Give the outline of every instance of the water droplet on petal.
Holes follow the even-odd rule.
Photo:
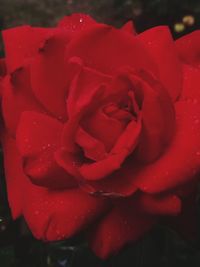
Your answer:
[[[34,213],[35,215],[39,215],[39,211],[37,209]]]

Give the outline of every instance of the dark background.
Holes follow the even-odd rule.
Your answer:
[[[21,219],[15,222],[11,220],[10,214],[6,197],[6,189],[3,170],[3,160],[1,155],[0,164],[1,175],[0,194],[0,267],[95,267],[152,267],[200,267],[200,239],[198,235],[193,242],[189,242],[180,237],[177,233],[161,225],[155,228],[141,240],[136,244],[127,246],[117,255],[106,261],[102,261],[95,257],[85,244],[83,236],[78,236],[72,239],[57,243],[45,244],[34,239],[31,235],[25,224]],[[134,21],[137,31],[141,32],[153,26],[160,25],[168,25],[175,39],[196,29],[200,29],[200,1],[198,0],[132,0],[16,0],[0,0],[0,30],[18,25],[29,24],[36,26],[54,26],[61,17],[75,12],[83,12],[92,15],[96,20],[119,27],[130,19]],[[0,55],[3,56],[3,45],[0,38]],[[196,212],[199,214],[199,207]]]

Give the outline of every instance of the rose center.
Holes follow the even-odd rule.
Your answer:
[[[135,109],[132,97],[126,95],[122,100],[117,103],[109,102],[105,104],[88,117],[83,119],[82,124],[85,130],[95,138],[101,141],[105,146],[107,153],[111,150],[116,143],[121,134],[122,134],[129,123],[133,120],[137,121],[137,113]]]

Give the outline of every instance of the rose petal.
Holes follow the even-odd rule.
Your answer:
[[[106,202],[102,199],[93,197],[85,193],[78,189],[74,189],[61,191],[52,191],[35,186],[30,183],[26,185],[26,191],[24,195],[25,202],[23,206],[23,210],[24,216],[31,230],[36,238],[51,241],[65,239],[70,237],[82,230],[91,223],[104,213],[107,209]]]
[[[183,64],[183,78],[184,76],[183,83],[183,90],[180,99],[186,100],[186,99],[190,100],[189,99],[195,103],[199,101],[200,99],[200,92],[198,84],[200,84],[200,70],[197,68],[185,64],[184,66]]]
[[[181,65],[178,59],[173,39],[167,26],[160,26],[159,27],[155,27],[140,34],[136,36],[142,43],[145,47],[156,63],[158,68],[160,79],[167,90],[172,99],[176,100],[180,94],[182,89],[182,78]]]
[[[54,158],[54,154],[60,143],[61,134],[63,126],[60,122],[46,115],[34,112],[29,112],[27,111],[22,114],[18,127],[16,137],[18,147],[21,154],[24,160],[24,172],[29,176],[32,181],[36,184],[53,188],[72,187],[76,184],[73,178],[63,169],[57,164]]]
[[[146,51],[140,43],[136,37],[121,30],[118,30],[112,27],[104,25],[99,24],[89,28],[83,31],[78,35],[73,38],[66,50],[66,59],[76,56],[81,58],[86,66],[96,69],[104,73],[111,74],[115,74],[116,70],[124,66],[128,66],[132,68],[142,68],[152,70],[150,71],[155,72],[155,66]]]
[[[18,69],[11,74],[5,77],[2,86],[3,86],[2,97],[2,104],[3,114],[4,120],[6,127],[13,136],[15,136],[16,128],[20,117],[22,112],[27,110],[31,111],[32,110],[45,113],[45,109],[42,106],[37,100],[31,91],[31,87],[29,74],[29,70],[26,66],[26,68],[22,68]]]
[[[129,167],[130,163],[125,162],[120,169],[114,172],[110,175],[104,178],[104,179],[92,181],[93,180],[88,180],[81,184],[82,188],[91,194],[102,195],[117,197],[122,196],[129,196],[131,195],[138,190],[138,188],[134,183],[134,174],[133,176],[134,171],[132,167],[132,161],[130,166]]]
[[[128,32],[126,33],[132,33],[130,34],[136,35],[136,32],[135,27],[133,23],[133,21],[128,21],[128,22],[124,24],[121,28],[121,30]]]
[[[86,118],[82,120],[82,124],[84,129],[91,135],[95,138],[99,140],[103,143],[105,147],[107,152],[110,152],[114,145],[117,141],[119,137],[123,132],[125,128],[126,125],[125,125],[118,120],[114,119],[113,118],[106,115],[102,110],[99,110],[93,114],[90,115]]]
[[[3,36],[5,48],[6,56],[6,62],[9,73],[14,71],[18,68],[24,66],[26,60],[30,59],[36,55],[37,51],[41,44],[45,39],[48,34],[52,31],[51,29],[41,28],[35,28],[27,25],[25,26],[20,26],[15,28],[9,29],[3,31]]]
[[[87,133],[83,128],[79,128],[76,135],[76,142],[84,151],[85,157],[96,161],[101,160],[106,157],[107,154],[105,148],[104,144]]]
[[[48,38],[40,48],[39,51],[31,63],[31,84],[34,92],[36,96],[41,102],[47,110],[54,114],[55,116],[61,120],[66,120],[66,98],[68,93],[67,82],[68,77],[65,64],[64,57],[64,53],[66,45],[69,41],[69,37],[65,31],[58,29]]]
[[[146,73],[142,73],[143,80],[140,80],[139,83],[143,92],[144,97],[142,105],[142,121],[143,125],[141,134],[137,150],[137,158],[141,161],[147,163],[152,162],[160,156],[169,144],[173,136],[175,127],[175,116],[174,107],[172,102],[168,94],[163,87],[159,83]]]
[[[200,38],[200,30],[197,30],[180,38],[175,41],[176,48],[180,58],[184,63],[192,65],[196,67],[199,67],[200,61]]]
[[[180,213],[181,211],[181,202],[179,198],[175,195],[167,194],[169,195],[153,195],[141,193],[138,199],[139,204],[138,205],[140,209],[150,214],[161,215],[176,215]]]
[[[100,161],[94,163],[88,164],[83,164],[80,168],[79,170],[81,174],[85,179],[90,180],[96,180],[101,179],[115,171],[119,169],[126,158],[126,157],[132,153],[134,149],[137,144],[138,139],[141,129],[141,125],[140,121],[136,123],[137,122],[133,121],[131,122],[130,122],[125,130],[121,135],[118,140],[116,144],[106,158]]]
[[[134,182],[141,190],[149,193],[153,193],[165,191],[185,183],[194,179],[195,175],[200,169],[200,145],[199,141],[200,133],[200,107],[198,104],[188,101],[179,101],[176,105],[177,122],[175,135],[170,145],[163,155],[159,159],[153,163],[145,166],[138,167],[139,171],[135,174],[135,178]]]
[[[84,104],[85,102],[89,102],[88,100],[94,93],[97,89],[98,88],[110,82],[111,77],[102,73],[86,67],[83,67],[81,60],[77,58],[71,58],[69,62],[69,66],[76,65],[76,75],[74,75],[70,84],[69,94],[67,100],[67,106],[68,116],[70,117],[75,113],[79,112],[79,111]]]
[[[5,162],[6,178],[8,189],[9,201],[11,209],[15,217],[22,213],[27,221],[28,225],[36,238],[50,241],[64,239],[72,236],[102,215],[109,207],[106,201],[102,199],[93,197],[80,191],[79,189],[63,190],[51,190],[36,186],[31,183],[24,174],[22,170],[21,158],[16,148],[14,140],[7,137],[3,142],[5,154]]]
[[[105,259],[112,254],[116,253],[126,244],[135,241],[147,232],[151,228],[154,223],[154,217],[146,215],[140,213],[135,206],[133,201],[128,200],[123,202],[116,204],[112,211],[99,222],[89,234],[89,240],[91,248],[93,249],[96,255],[103,259]]]

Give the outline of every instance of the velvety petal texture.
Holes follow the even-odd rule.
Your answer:
[[[35,236],[40,239],[47,240],[59,240],[73,235],[85,227],[108,209],[109,205],[106,205],[106,201],[103,199],[93,197],[83,192],[77,188],[68,190],[53,190],[37,186],[31,183],[23,171],[21,158],[20,156],[14,140],[5,135],[3,139],[4,159],[7,181],[9,202],[11,206],[12,213],[15,218],[20,215],[24,216],[30,228]]]
[[[74,14],[64,17],[55,28],[39,28],[26,25],[3,31],[6,58],[0,60],[0,87],[2,115],[1,120],[1,139],[4,156],[4,164],[9,202],[13,218],[24,217],[34,236],[45,241],[54,241],[69,238],[80,232],[85,234],[92,249],[96,255],[104,259],[118,252],[122,247],[139,239],[159,221],[172,225],[188,237],[195,234],[195,204],[197,183],[200,173],[200,93],[199,47],[200,32],[196,31],[174,42],[168,28],[164,26],[152,28],[140,34],[136,33],[133,23],[129,22],[119,29],[97,22],[86,14]]]

